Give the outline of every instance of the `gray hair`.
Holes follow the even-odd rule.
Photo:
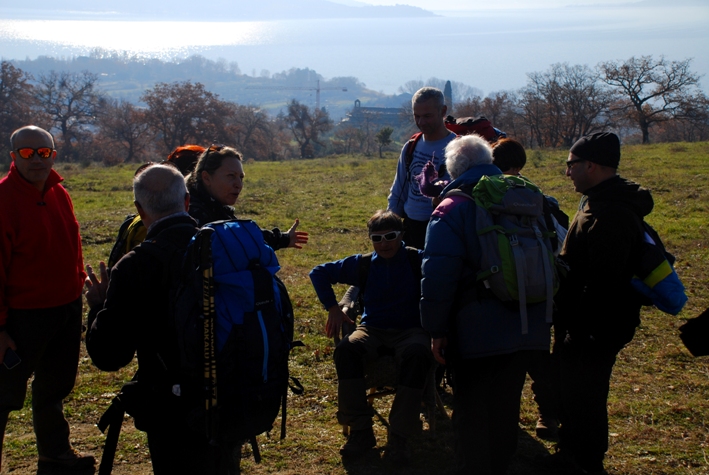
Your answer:
[[[474,166],[486,164],[492,164],[493,160],[492,155],[492,149],[489,143],[483,138],[476,134],[471,134],[465,136],[459,137],[449,142],[445,149],[445,159],[446,167],[451,179],[455,179]]]
[[[445,101],[444,96],[442,91],[434,87],[424,87],[415,92],[412,98],[412,107],[416,104],[425,102],[432,99],[435,100],[437,105],[439,109],[445,105]]]
[[[146,168],[135,176],[133,181],[134,199],[147,214],[153,219],[159,219],[177,213],[185,211],[184,202],[188,193],[184,177],[175,166],[156,164]]]

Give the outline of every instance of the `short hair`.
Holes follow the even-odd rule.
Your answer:
[[[11,149],[14,150],[15,148],[15,141],[17,136],[28,131],[31,131],[36,133],[40,133],[46,135],[50,139],[52,144],[52,148],[55,148],[55,143],[53,135],[48,131],[42,128],[32,125],[28,125],[19,128],[14,131],[11,135],[10,139]]]
[[[445,149],[445,158],[446,168],[451,178],[456,179],[469,169],[475,166],[492,163],[492,150],[490,144],[483,138],[475,134],[458,137],[450,142]]]
[[[513,139],[507,138],[502,138],[493,144],[492,152],[493,158],[493,164],[497,166],[503,173],[513,168],[522,169],[526,163],[526,154],[524,148],[521,143]]]
[[[135,176],[133,182],[134,198],[137,204],[153,219],[159,219],[185,210],[184,203],[188,193],[183,175],[175,166],[162,164],[151,164]]]
[[[370,234],[374,232],[388,230],[403,231],[403,223],[401,218],[395,213],[389,210],[379,210],[367,221],[368,233]]]
[[[187,184],[190,186],[202,185],[202,172],[206,171],[212,176],[216,170],[221,167],[223,161],[227,158],[236,158],[242,162],[242,155],[234,148],[226,146],[217,145],[213,145],[204,150],[197,161],[194,169],[186,178]]]
[[[432,99],[435,100],[437,105],[439,109],[445,105],[445,101],[444,96],[442,91],[434,87],[422,87],[413,95],[412,100],[412,107],[416,104],[425,102]]]
[[[195,167],[195,165],[198,160],[200,155],[205,151],[204,147],[197,145],[184,145],[176,148],[167,156],[167,161],[175,164],[183,175],[188,175]]]

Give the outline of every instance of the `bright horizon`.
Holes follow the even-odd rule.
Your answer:
[[[531,9],[553,8],[571,6],[590,5],[590,4],[602,6],[609,5],[619,5],[633,3],[637,3],[642,0],[510,0],[502,2],[491,2],[487,0],[370,0],[359,0],[357,3],[363,3],[371,5],[379,5],[392,6],[398,4],[413,6],[436,12],[454,11],[485,10],[497,9],[501,10],[508,9],[516,9],[520,8]],[[337,3],[350,4],[356,3],[343,0],[330,0]]]

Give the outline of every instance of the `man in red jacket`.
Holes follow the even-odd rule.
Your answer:
[[[70,469],[86,470],[95,464],[94,456],[78,453],[69,443],[69,426],[63,414],[63,401],[73,389],[77,372],[82,328],[82,290],[85,278],[78,224],[69,195],[61,185],[62,177],[52,169],[56,156],[53,138],[49,132],[34,126],[26,126],[15,131],[11,136],[12,160],[9,174],[0,181],[0,364],[0,455],[9,412],[23,407],[28,379],[34,374],[32,386],[32,411],[40,465]]]

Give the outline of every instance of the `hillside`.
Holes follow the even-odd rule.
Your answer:
[[[280,72],[263,71],[259,74],[250,75],[242,73],[237,62],[213,61],[200,56],[193,56],[181,60],[167,61],[135,57],[96,49],[91,55],[67,59],[42,56],[38,58],[12,61],[15,66],[31,74],[36,78],[51,71],[80,72],[86,70],[99,75],[99,88],[114,98],[121,98],[137,104],[145,90],[160,82],[168,83],[185,81],[200,82],[211,92],[218,94],[223,99],[242,104],[257,105],[275,116],[293,97],[311,108],[315,106],[318,81],[321,89],[320,99],[321,107],[326,107],[332,119],[339,122],[353,107],[358,98],[364,106],[387,107],[400,107],[411,100],[411,94],[389,95],[367,89],[366,85],[354,77],[338,77],[327,79],[313,70],[296,68]]]

